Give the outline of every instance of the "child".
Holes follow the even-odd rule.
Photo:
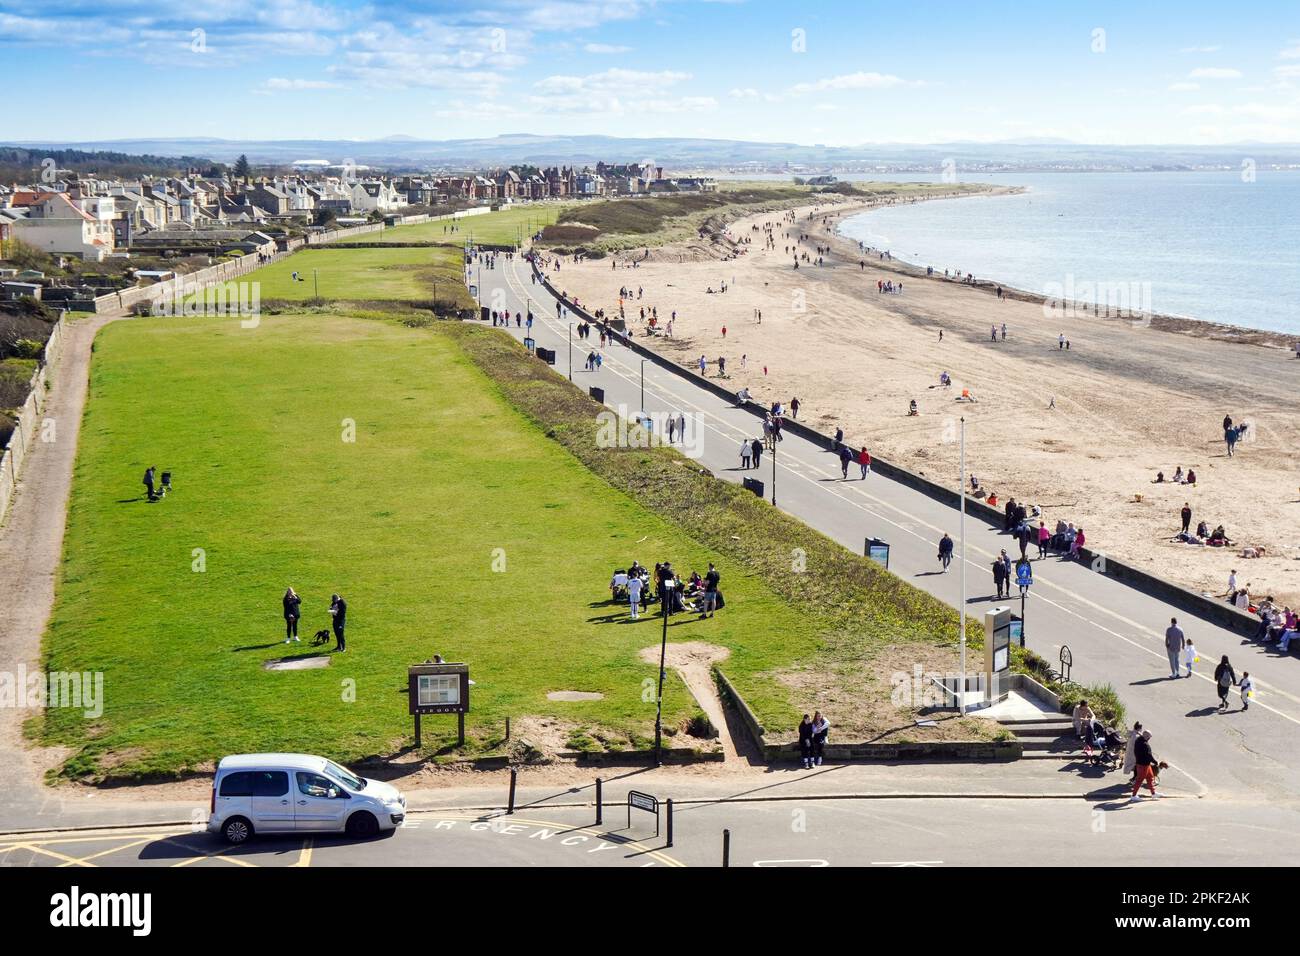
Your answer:
[[[1249,700],[1253,695],[1254,683],[1248,672],[1243,672],[1242,678],[1239,685],[1243,707],[1243,711],[1248,710],[1249,704]]]
[[[1188,639],[1185,646],[1184,654],[1187,673],[1186,675],[1189,679],[1192,675],[1193,664],[1199,662],[1199,656],[1192,641]]]

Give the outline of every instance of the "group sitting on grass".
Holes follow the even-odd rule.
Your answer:
[[[715,610],[725,606],[719,585],[720,575],[711,562],[705,576],[693,571],[688,577],[677,575],[670,562],[656,563],[652,573],[635,560],[628,569],[616,569],[609,584],[612,600],[617,603],[628,601],[631,619],[638,619],[640,613],[644,613],[651,602],[667,603],[666,614],[688,612],[697,613],[702,617],[712,617]]]

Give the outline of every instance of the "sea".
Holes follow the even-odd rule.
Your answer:
[[[882,208],[843,219],[840,233],[910,263],[991,280],[1054,298],[1107,301],[1101,290],[1128,292],[1141,301],[1141,311],[1300,335],[1300,173],[1247,167],[1228,171],[1036,172],[957,176],[958,181],[1026,187],[1022,194],[922,202]],[[908,175],[844,176],[839,178],[942,182],[941,176]]]

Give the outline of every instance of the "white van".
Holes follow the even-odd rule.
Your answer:
[[[227,756],[220,761],[214,778],[208,832],[222,835],[227,842],[240,845],[255,833],[345,832],[354,837],[367,837],[395,829],[405,819],[406,798],[392,785],[355,775],[334,762],[317,755],[270,753]]]

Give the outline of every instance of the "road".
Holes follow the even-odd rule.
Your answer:
[[[1029,646],[1054,662],[1063,643],[1072,649],[1076,682],[1114,684],[1130,715],[1152,731],[1155,752],[1217,795],[1251,801],[1290,800],[1300,787],[1295,737],[1300,730],[1300,664],[1255,645],[1244,638],[1080,565],[1054,557],[1034,562],[1034,583],[1025,618]],[[698,460],[721,479],[738,483],[746,473],[763,479],[769,499],[774,481],[779,507],[859,554],[868,535],[890,543],[890,570],[955,607],[960,603],[958,563],[940,574],[935,559],[937,541],[945,531],[958,538],[959,511],[899,483],[877,476],[842,481],[838,460],[822,448],[791,434],[780,444],[774,467],[766,455],[761,472],[741,472],[738,451],[741,439],[760,433],[759,420],[692,382],[616,346],[605,349],[602,369],[588,373],[581,365],[592,344],[574,342],[572,379],[578,387],[603,387],[607,406],[633,414],[641,408],[655,416],[680,411],[688,416],[688,444],[698,450]],[[482,303],[535,315],[532,335],[540,346],[556,349],[559,374],[569,374],[569,322],[557,320],[554,297],[532,280],[529,263],[500,258],[496,269],[475,269]],[[966,516],[967,612],[978,615],[998,604],[993,593],[989,565],[1003,547],[1014,554],[1011,539],[980,520]],[[1236,694],[1228,714],[1218,715],[1212,663],[1229,654],[1239,674],[1246,669],[1256,678],[1257,692],[1249,712],[1242,712]],[[1170,680],[1162,633],[1172,615],[1178,617],[1203,658],[1193,678]],[[521,339],[526,330],[510,327],[510,334]]]

